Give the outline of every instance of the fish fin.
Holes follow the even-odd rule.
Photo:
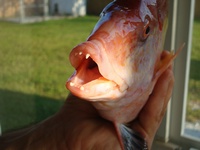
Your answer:
[[[168,53],[164,51],[163,52],[161,56],[161,58],[158,63],[158,64],[155,69],[154,72],[154,79],[156,79],[170,66],[173,62],[173,61],[182,50],[184,48],[185,44],[186,43],[183,43],[176,52],[175,54],[171,52],[172,53]]]
[[[120,141],[121,147],[122,145],[123,150],[148,150],[148,147],[146,142],[144,138],[138,133],[134,131],[126,126],[122,124],[119,124],[115,125],[117,132],[118,137]]]

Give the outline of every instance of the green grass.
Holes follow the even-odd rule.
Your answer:
[[[68,94],[68,92],[65,87],[66,80],[73,73],[73,69],[70,64],[68,59],[69,53],[73,47],[81,42],[85,41],[98,19],[97,17],[80,17],[80,18],[53,20],[39,23],[27,24],[22,25],[8,22],[0,22],[0,121],[3,131],[7,131],[11,129],[22,127],[34,122],[37,122],[56,112],[62,104]]]
[[[187,121],[191,122],[195,122],[200,121],[200,44],[199,40],[200,36],[200,20],[196,20],[194,21],[193,34],[192,49],[191,62],[190,71],[189,90],[188,97],[187,114]]]

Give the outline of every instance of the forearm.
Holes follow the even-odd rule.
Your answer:
[[[31,127],[17,131],[5,134],[4,133],[1,137],[0,135],[0,150],[41,150],[39,149],[45,150],[58,149],[58,141],[59,143],[62,139],[63,138],[62,135],[59,135],[61,128],[60,130],[59,124],[62,123],[58,121],[58,116],[56,115],[38,124],[34,125]],[[67,150],[66,145],[67,144],[59,144],[60,149],[64,148],[63,149]]]

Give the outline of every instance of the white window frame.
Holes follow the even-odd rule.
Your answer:
[[[170,0],[169,21],[169,26],[165,44],[165,49],[170,50],[176,50],[184,43],[186,44],[184,48],[175,61],[174,66],[175,84],[171,102],[169,103],[167,112],[165,117],[157,133],[153,147],[153,150],[160,149],[173,150],[177,150],[179,149],[184,150],[188,150],[193,147],[194,148],[200,148],[200,140],[193,138],[184,135],[184,125],[185,121],[187,100],[188,88],[189,75],[190,67],[191,49],[192,45],[192,37],[194,17],[195,4],[195,0]]]

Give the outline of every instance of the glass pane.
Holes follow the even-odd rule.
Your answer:
[[[196,139],[200,140],[200,40],[199,42],[200,34],[200,13],[199,9],[196,8],[200,6],[200,1],[196,1],[196,7],[194,24],[193,29],[192,51],[191,55],[190,74],[188,89],[188,98],[187,105],[186,120],[184,133],[185,135],[194,138],[198,138]]]

